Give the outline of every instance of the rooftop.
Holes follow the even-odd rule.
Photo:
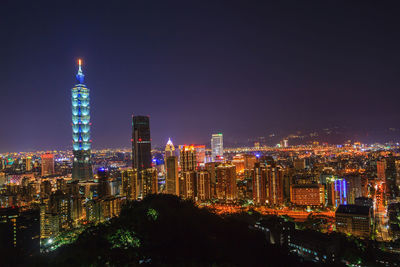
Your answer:
[[[370,212],[370,207],[366,206],[354,205],[340,205],[336,211],[336,214],[351,214],[364,215],[368,216]]]

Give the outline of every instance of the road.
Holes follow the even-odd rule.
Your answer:
[[[302,211],[292,210],[288,208],[279,209],[275,209],[266,207],[251,207],[256,211],[264,215],[288,216],[292,218],[296,221],[305,221],[310,214],[327,217],[334,219],[336,214],[332,211],[325,211],[319,212],[309,211],[311,212],[306,211]],[[249,207],[245,207],[232,205],[222,205],[214,204],[209,207],[214,209],[217,214],[226,214],[242,212],[247,212],[249,209]]]

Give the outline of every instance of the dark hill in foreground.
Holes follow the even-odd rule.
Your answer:
[[[263,234],[250,228],[244,221],[232,218],[226,219],[212,213],[205,209],[196,207],[192,202],[182,200],[174,195],[150,195],[142,201],[129,202],[123,209],[120,216],[104,224],[89,228],[81,234],[75,243],[63,247],[41,259],[41,264],[65,266],[99,266],[108,265],[115,266],[158,265],[183,266],[301,266],[300,262],[275,247],[268,245]]]

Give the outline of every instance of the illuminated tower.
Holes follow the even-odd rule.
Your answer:
[[[91,164],[91,150],[90,127],[91,126],[90,119],[90,99],[89,95],[90,91],[84,83],[84,75],[81,68],[81,59],[78,60],[79,68],[76,76],[77,80],[77,84],[72,89],[72,113],[73,147],[73,153],[74,157],[73,162],[72,179],[81,180],[91,179],[93,175]]]
[[[223,134],[221,133],[217,133],[219,134],[212,134],[211,144],[212,154],[212,159],[213,161],[217,161],[223,159]]]
[[[166,193],[171,194],[179,195],[179,180],[178,171],[179,173],[178,164],[178,158],[175,154],[175,148],[171,140],[172,139],[169,139],[166,146],[165,151],[165,155],[166,177]]]
[[[175,156],[175,148],[170,138],[169,139],[166,145],[165,150],[165,158],[172,156]]]

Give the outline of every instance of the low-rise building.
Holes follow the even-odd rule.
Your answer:
[[[360,237],[369,238],[371,233],[372,227],[372,215],[371,208],[367,206],[351,205],[340,205],[336,211],[335,215],[336,219],[336,230],[343,233],[347,234],[351,234],[355,236]]]
[[[317,184],[299,184],[295,185],[290,186],[290,198],[292,203],[296,205],[303,206],[318,206],[324,204],[324,189],[323,185]]]

